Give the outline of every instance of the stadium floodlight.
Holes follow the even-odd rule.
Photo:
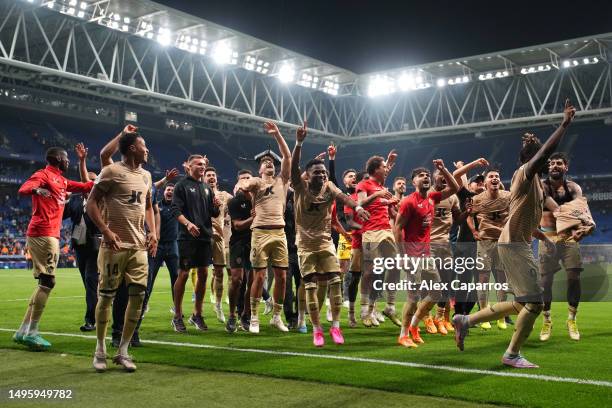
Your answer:
[[[415,78],[411,75],[407,73],[404,73],[400,75],[400,76],[397,80],[397,84],[399,89],[402,91],[408,91],[412,90],[416,88],[416,82]]]
[[[238,57],[238,53],[231,48],[228,44],[224,42],[219,42],[213,49],[212,53],[212,57],[217,64],[233,64],[233,65],[237,64]]]
[[[293,66],[289,64],[283,64],[280,68],[278,72],[278,77],[281,82],[286,83],[293,82],[296,74],[295,70]]]
[[[302,73],[301,77],[297,84],[304,87],[317,89],[319,82],[319,78],[310,74],[306,73]]]
[[[78,10],[77,16],[80,18],[84,18],[85,14],[84,11],[80,10],[79,12]]]
[[[158,43],[162,45],[163,46],[168,46],[171,42],[170,30],[169,29],[164,27],[160,27],[158,31],[157,39]]]
[[[459,77],[452,78],[448,80],[448,84],[451,85],[456,85],[463,84],[469,82],[469,76],[457,76]]]
[[[322,91],[329,94],[334,96],[338,95],[339,88],[339,84],[336,82],[332,80],[325,80],[323,84]]]
[[[368,88],[368,96],[373,97],[390,94],[395,91],[394,85],[394,81],[390,78],[386,76],[382,75],[377,75],[370,77]]]
[[[76,6],[78,2],[77,0],[70,0],[69,2],[69,6]]]
[[[263,74],[267,74],[269,70],[270,63],[251,55],[246,55],[243,65],[245,69],[258,72]]]
[[[437,87],[441,88],[442,87],[446,86],[447,82],[446,79],[443,78],[439,78],[436,82]]]
[[[67,9],[66,13],[70,15],[74,15],[75,13],[75,8],[71,7]]]
[[[566,60],[562,62],[562,67],[565,68],[569,68],[571,65],[570,61],[568,60]]]
[[[88,5],[86,2],[82,1],[79,6],[80,8],[80,9],[84,10],[87,9]]]
[[[52,9],[54,8],[55,2],[53,1],[48,1],[50,2],[46,3],[47,8]]]
[[[550,71],[553,67],[549,64],[541,64],[532,66],[528,67],[525,67],[521,68],[520,73],[524,75]]]
[[[479,74],[478,79],[482,81],[494,79],[504,78],[510,76],[510,72],[508,70],[504,70],[502,71],[495,71],[484,73]]]

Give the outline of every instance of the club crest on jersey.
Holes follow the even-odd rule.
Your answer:
[[[273,187],[274,186],[271,186],[266,188],[263,195],[265,196],[272,195],[274,194]]]
[[[195,193],[196,191],[197,190],[193,187],[190,187],[189,190],[191,193]]]

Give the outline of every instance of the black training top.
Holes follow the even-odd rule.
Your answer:
[[[212,223],[211,218],[216,217],[220,214],[219,208],[213,205],[214,192],[206,183],[196,180],[189,176],[181,180],[175,185],[172,203],[172,215],[176,218],[183,215],[200,229],[200,236],[194,237],[188,232],[186,227],[182,224],[179,228],[178,241],[196,240],[203,241],[210,241],[212,236]]]
[[[250,200],[246,199],[245,195],[239,191],[233,198],[228,201],[228,210],[231,220],[245,220],[251,217],[252,204]],[[230,247],[231,246],[237,243],[242,243],[246,245],[250,245],[251,235],[251,229],[247,228],[243,230],[236,230],[232,222],[231,227]]]

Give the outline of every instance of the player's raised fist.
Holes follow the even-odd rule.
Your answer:
[[[296,131],[296,140],[299,142],[303,142],[305,139],[307,135],[307,123],[308,122],[304,121],[303,126],[298,127]]]
[[[330,160],[334,160],[337,151],[337,147],[335,146],[333,142],[328,146],[327,150]]]
[[[136,126],[129,124],[125,126],[123,130],[123,133],[127,134],[129,133],[133,133],[137,132],[138,128]]]
[[[435,168],[439,170],[443,170],[445,167],[444,163],[442,159],[436,159],[432,161]]]

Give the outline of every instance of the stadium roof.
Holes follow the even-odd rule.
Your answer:
[[[114,28],[133,33],[149,38],[161,40],[184,49],[190,47],[212,57],[219,48],[223,48],[222,53],[236,54],[237,64],[246,65],[246,57],[254,57],[253,63],[257,65],[257,60],[267,64],[265,74],[279,77],[284,66],[288,65],[293,69],[295,78],[287,82],[299,83],[305,74],[318,79],[318,84],[312,84],[311,88],[322,89],[325,79],[344,86],[340,94],[368,94],[367,88],[375,77],[383,77],[396,82],[404,75],[419,77],[424,87],[433,86],[440,80],[453,80],[462,79],[458,83],[476,80],[481,75],[491,74],[493,78],[521,73],[522,69],[542,70],[559,69],[566,59],[571,59],[600,56],[602,43],[612,43],[612,33],[601,34],[563,41],[454,59],[363,74],[359,75],[351,71],[284,48],[190,14],[147,0],[118,1],[114,0],[63,0],[56,1],[42,0],[41,6],[52,4],[57,11],[63,4],[67,11],[71,4],[77,14],[81,3],[87,4],[88,14],[84,17],[110,27],[117,24]],[[127,16],[129,24],[124,25],[123,21]],[[160,29],[165,31],[160,38]],[[197,46],[188,41],[197,41]]]

